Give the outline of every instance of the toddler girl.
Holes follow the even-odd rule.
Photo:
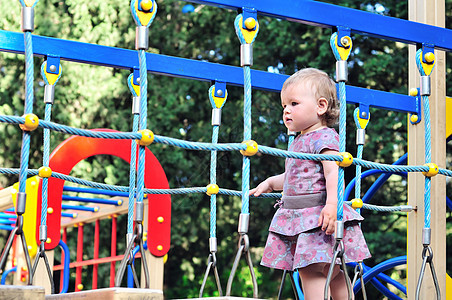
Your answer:
[[[280,206],[272,220],[261,264],[271,268],[294,271],[298,269],[302,283],[305,300],[324,299],[324,287],[332,258],[335,240],[332,234],[335,230],[337,211],[338,167],[335,161],[325,161],[319,162],[288,158],[285,163],[285,173],[268,178],[249,192],[255,196],[281,189],[283,193]],[[286,127],[291,131],[300,133],[289,147],[289,151],[317,154],[338,154],[339,146],[339,138],[337,132],[328,126],[333,126],[338,117],[338,104],[335,84],[326,73],[311,67],[297,72],[286,80],[281,91],[281,102],[283,109],[283,120]],[[344,258],[346,262],[357,262],[371,256],[359,225],[362,217],[347,205],[344,205],[343,215],[344,227]],[[336,263],[330,285],[330,295],[335,299],[348,299],[348,295],[344,273]]]

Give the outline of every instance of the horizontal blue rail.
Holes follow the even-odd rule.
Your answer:
[[[83,211],[95,212],[99,210],[99,207],[93,207],[77,205],[70,205],[62,204],[62,209],[67,209]]]
[[[113,191],[101,190],[94,188],[84,188],[80,187],[64,186],[62,191],[73,192],[84,193],[99,194],[111,196],[123,196],[128,197],[129,193],[127,192],[121,192]]]
[[[91,203],[107,204],[111,205],[115,205],[117,206],[122,205],[122,200],[112,200],[96,198],[90,198],[78,197],[63,195],[62,198],[62,200],[69,201],[75,201]]]
[[[203,4],[236,10],[244,7],[249,8],[254,8],[259,14],[276,18],[323,27],[327,27],[331,28],[341,26],[350,28],[353,32],[379,38],[391,40],[411,44],[418,44],[427,43],[433,45],[437,48],[443,50],[448,51],[452,51],[452,30],[387,16],[316,1],[288,0],[279,0],[279,1],[267,0],[185,0],[189,2]]]
[[[122,69],[131,69],[139,65],[137,51],[125,49],[53,38],[33,35],[33,54],[40,57],[49,55],[58,56],[63,60]],[[230,85],[243,86],[243,69],[239,67],[157,54],[146,53],[147,70],[152,73],[168,76],[186,78],[204,81],[220,81]],[[372,107],[409,113],[417,113],[416,99],[410,96],[350,86],[346,86],[347,102],[353,104],[361,103]],[[284,82],[289,76],[251,69],[251,84],[254,89],[279,92]],[[0,51],[24,54],[24,38],[22,33],[0,30]]]

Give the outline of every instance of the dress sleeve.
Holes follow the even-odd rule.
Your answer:
[[[319,154],[324,150],[330,150],[339,151],[339,137],[337,133],[334,129],[327,129],[329,130],[324,130],[320,133],[315,135],[315,140],[313,141],[314,149],[313,149],[315,154]]]

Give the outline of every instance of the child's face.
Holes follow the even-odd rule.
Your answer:
[[[309,88],[309,85],[302,83],[293,83],[281,92],[281,101],[283,109],[283,120],[285,125],[290,131],[306,133],[317,129],[323,126],[321,119],[320,119],[318,99],[315,98],[312,88]]]

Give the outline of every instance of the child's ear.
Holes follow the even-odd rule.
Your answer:
[[[327,99],[322,97],[317,100],[317,112],[319,116],[325,114],[328,108],[328,101]]]

